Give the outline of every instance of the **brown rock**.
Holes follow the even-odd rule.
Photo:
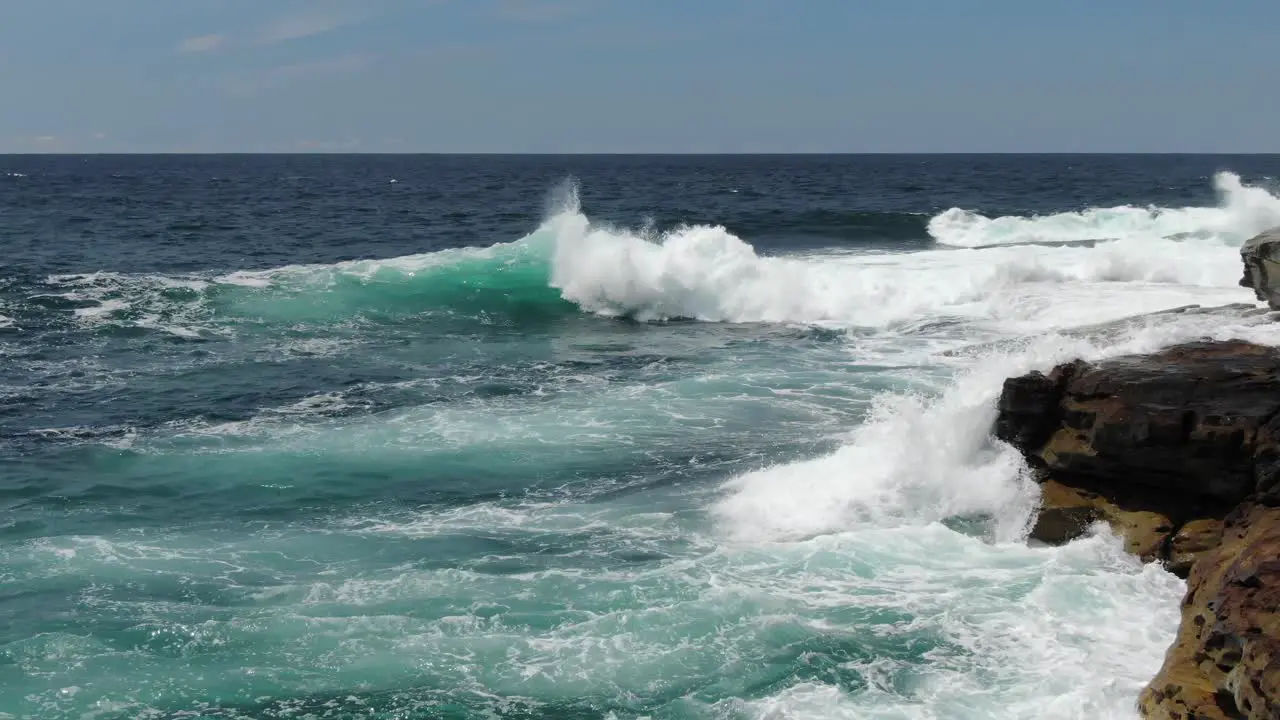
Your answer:
[[[1095,482],[1122,484],[1131,491],[1139,488],[1188,501],[1206,500],[1228,508],[1260,489],[1273,489],[1280,469],[1280,350],[1241,342],[1200,342],[1177,346],[1152,355],[1123,357],[1096,364],[1076,362],[1058,367],[1047,376],[1034,373],[1007,381],[1000,402],[995,434],[1023,450],[1033,462],[1046,468],[1058,479],[1078,478]]]
[[[1177,346],[1151,355],[1122,357],[1095,364],[1078,361],[1006,381],[995,428],[995,435],[1019,448],[1041,477],[1042,507],[1031,537],[1046,542],[1066,542],[1099,520],[1109,523],[1131,552],[1189,578],[1178,635],[1159,673],[1142,693],[1139,709],[1153,720],[1280,720],[1280,349],[1239,342],[1199,342]],[[1276,280],[1275,297],[1280,300],[1280,231],[1259,268],[1246,266],[1249,282]]]
[[[1147,356],[1128,356],[1093,364],[1078,361],[1059,366],[1047,375],[1035,373],[1007,380],[1000,399],[995,435],[1021,449],[1030,461],[1064,484],[1089,488],[1109,497],[1124,495],[1142,505],[1144,496],[1153,504],[1182,507],[1172,515],[1180,522],[1198,517],[1218,517],[1250,495],[1280,503],[1280,349],[1237,341],[1188,343]]]
[[[1099,518],[1096,510],[1091,507],[1061,507],[1045,506],[1040,509],[1029,535],[1031,539],[1050,545],[1061,545],[1084,535]]]
[[[1030,538],[1051,545],[1064,544],[1085,534],[1094,523],[1102,519],[1096,500],[1084,492],[1049,479],[1041,485],[1041,503],[1036,522],[1030,533]]]
[[[1180,527],[1171,539],[1166,566],[1173,572],[1182,577],[1187,577],[1194,563],[1199,557],[1219,544],[1222,536],[1223,526],[1222,520],[1207,518],[1190,521]]]
[[[1192,717],[1270,720],[1280,717],[1280,509],[1256,505],[1243,508],[1227,521],[1220,546],[1203,554],[1191,571],[1178,637],[1166,656],[1163,667],[1141,695],[1140,705],[1145,717],[1155,720],[1187,720]]]
[[[1257,299],[1266,302],[1273,309],[1280,309],[1280,228],[1263,233],[1247,241],[1241,248],[1241,254],[1244,265],[1244,273],[1239,285],[1254,289]]]
[[[1030,538],[1049,544],[1062,544],[1085,534],[1094,522],[1105,521],[1122,538],[1128,551],[1148,561],[1162,559],[1162,553],[1174,529],[1174,523],[1167,515],[1147,509],[1125,507],[1098,493],[1069,486],[1051,479],[1041,483],[1041,506],[1035,525],[1030,534]]]

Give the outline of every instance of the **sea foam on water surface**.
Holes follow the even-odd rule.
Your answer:
[[[827,683],[800,683],[742,706],[759,718],[1135,718],[1137,693],[1158,668],[1175,631],[1183,583],[1156,566],[1140,566],[1107,532],[1060,548],[1030,548],[1021,544],[1037,494],[1017,453],[988,437],[1003,379],[1074,358],[1096,359],[1155,350],[1185,340],[1240,338],[1264,344],[1280,345],[1280,327],[1265,318],[1218,313],[1154,316],[1103,337],[1053,332],[1113,319],[1119,314],[1178,306],[1192,300],[1249,301],[1249,292],[1236,286],[1240,261],[1233,245],[1268,222],[1280,222],[1280,200],[1258,189],[1240,187],[1230,175],[1218,181],[1226,190],[1226,209],[1152,211],[1146,228],[1110,243],[1074,248],[1026,247],[1038,257],[1075,257],[1080,265],[1035,288],[1057,323],[1022,341],[960,361],[953,383],[938,396],[889,395],[880,398],[876,411],[831,455],[742,474],[728,481],[710,512],[731,543],[785,547],[838,536],[854,560],[940,532],[936,523],[959,517],[987,517],[989,544],[972,544],[953,535],[930,548],[901,553],[882,565],[890,576],[916,578],[895,588],[893,603],[914,613],[913,625],[929,627],[963,648],[963,652],[934,651],[931,662],[907,675],[891,660],[858,668],[871,687],[855,694]],[[1063,217],[1044,222],[1011,218],[998,226],[1031,227],[1019,240],[1082,239],[1073,228],[1054,234]],[[981,314],[1012,332],[1039,312],[1010,321],[994,294]],[[859,577],[845,587],[851,604],[866,602],[867,581]],[[1201,236],[1178,241],[1156,236],[1167,231]],[[996,247],[975,252],[994,259],[1010,248]],[[1151,286],[1152,273],[1171,286],[1166,293]],[[1078,272],[1080,266],[1104,270],[1096,275]]]
[[[985,247],[1002,244],[1057,243],[1115,239],[1145,239],[1184,236],[1211,236],[1237,245],[1250,237],[1280,224],[1280,199],[1263,188],[1246,186],[1235,173],[1223,172],[1214,177],[1214,185],[1220,199],[1219,207],[1192,207],[1174,208],[1119,206],[1031,217],[1014,216],[990,218],[956,207],[931,218],[928,230],[938,243],[960,247]]]
[[[262,696],[302,691],[269,673],[309,663],[306,691],[342,697],[352,688],[433,687],[460,697],[531,698],[532,706],[596,698],[615,707],[648,704],[634,716],[790,718],[1134,718],[1136,693],[1157,669],[1176,626],[1182,582],[1155,566],[1143,566],[1105,532],[1053,549],[1022,543],[1037,495],[1019,456],[988,436],[1003,379],[1076,357],[1103,358],[1207,336],[1280,344],[1280,330],[1264,319],[1219,313],[1153,316],[1097,337],[1069,330],[1172,306],[1246,301],[1235,247],[1262,224],[1280,221],[1278,199],[1224,174],[1220,208],[1088,210],[1039,218],[984,218],[956,209],[935,217],[930,229],[941,247],[908,253],[766,256],[722,227],[694,226],[657,234],[598,226],[570,201],[528,238],[488,248],[220,275],[179,293],[172,302],[204,303],[215,293],[261,293],[263,315],[278,292],[310,304],[327,293],[351,292],[353,312],[363,311],[364,285],[390,284],[410,306],[447,276],[433,274],[472,262],[481,277],[523,263],[546,270],[513,278],[549,285],[586,313],[637,318],[835,326],[851,363],[936,372],[941,389],[929,393],[882,390],[867,417],[824,456],[741,471],[714,487],[650,484],[653,461],[624,481],[583,472],[592,492],[556,492],[517,502],[491,495],[463,507],[361,507],[317,530],[287,526],[217,544],[188,528],[162,538],[56,538],[6,550],[5,560],[23,572],[133,579],[163,570],[181,578],[217,584],[228,600],[255,605],[254,623],[174,621],[171,604],[130,604],[106,591],[94,601],[155,628],[194,629],[225,647],[253,647]],[[762,383],[794,369],[777,353],[743,365],[734,347],[718,391],[672,381],[655,388],[620,371],[589,387],[530,399],[520,395],[347,416],[356,396],[317,394],[209,431],[244,436],[244,447],[280,449],[283,462],[321,452],[328,463],[374,450],[379,461],[422,460],[427,446],[536,447],[559,459],[597,450],[599,474],[617,473],[616,451],[676,440],[680,422],[718,393],[742,402],[725,415],[780,400],[746,392],[740,374]],[[63,281],[94,296],[101,308],[122,297],[149,313],[171,300],[153,277],[99,275]],[[189,694],[232,697],[244,679],[232,671],[193,673],[188,657],[154,653],[149,671]],[[189,426],[168,444],[151,442],[134,462],[173,470],[164,454],[192,451]],[[18,649],[32,667],[52,667],[39,638]],[[215,669],[223,651],[184,644]],[[129,313],[100,310],[81,318],[89,326]],[[114,648],[84,651],[107,667]],[[310,561],[318,546],[331,565]]]
[[[360,312],[363,301],[408,304],[428,298],[446,301],[440,283],[460,283],[459,291],[474,293],[470,285],[520,266],[549,265],[546,275],[519,272],[492,292],[520,291],[520,283],[546,283],[586,312],[644,320],[691,319],[712,322],[819,324],[873,329],[928,316],[1037,320],[1045,299],[1081,286],[1109,298],[1105,304],[1118,309],[1122,297],[1140,303],[1132,312],[1158,309],[1165,300],[1151,301],[1121,285],[1140,283],[1177,288],[1185,303],[1222,304],[1239,276],[1238,259],[1223,250],[1280,221],[1280,200],[1261,188],[1243,186],[1236,175],[1221,174],[1216,180],[1223,204],[1215,208],[1108,208],[1039,217],[985,218],[961,209],[948,210],[930,220],[929,232],[944,249],[902,253],[766,256],[721,226],[689,226],[655,234],[592,224],[571,192],[538,231],[516,242],[388,258],[229,273],[207,278],[102,273],[49,278],[50,283],[93,291],[100,305],[75,311],[84,321],[135,323],[119,311],[132,307],[151,315],[184,314],[204,301],[211,288],[239,285],[247,292],[243,312],[264,317],[298,317],[308,307],[321,318]],[[389,296],[373,296],[361,287],[387,288]],[[1061,244],[1093,240],[1091,248]]]
[[[1185,300],[1218,304],[1239,277],[1238,259],[1223,250],[1280,221],[1280,200],[1263,189],[1243,186],[1235,175],[1223,174],[1216,181],[1224,200],[1220,208],[1149,209],[1117,208],[1034,218],[1008,217],[992,220],[953,208],[930,221],[930,232],[940,244],[982,249],[965,252],[938,250],[887,255],[760,256],[748,243],[718,226],[682,227],[655,236],[593,225],[572,201],[548,220],[535,236],[550,235],[556,240],[550,283],[585,310],[606,315],[628,315],[644,319],[685,318],[723,322],[824,323],[876,327],[928,314],[988,317],[1031,295],[1053,295],[1056,285],[1146,283],[1184,286]],[[1053,245],[1082,240],[1102,241],[1091,247]]]

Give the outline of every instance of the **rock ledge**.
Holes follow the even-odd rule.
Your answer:
[[[1134,554],[1189,578],[1179,633],[1160,672],[1140,697],[1144,716],[1157,720],[1280,719],[1280,349],[1239,342],[1197,342],[1177,346],[1149,355],[1122,357],[1098,363],[1072,362],[1005,381],[994,434],[1022,451],[1042,483],[1042,506],[1031,538],[1058,544],[1083,534],[1096,521],[1108,522]],[[1279,261],[1272,276],[1280,279]]]

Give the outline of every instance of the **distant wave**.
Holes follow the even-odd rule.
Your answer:
[[[520,323],[581,312],[646,321],[685,319],[711,322],[770,323],[879,327],[927,315],[989,315],[1030,283],[1154,283],[1235,290],[1239,260],[1225,248],[1280,222],[1280,199],[1262,189],[1243,186],[1236,175],[1222,173],[1215,182],[1223,198],[1221,207],[1171,209],[1118,207],[1036,217],[984,217],[954,208],[929,220],[929,231],[941,244],[982,250],[969,258],[936,248],[907,253],[849,253],[838,245],[805,254],[766,256],[721,225],[692,225],[661,232],[610,227],[593,222],[581,211],[576,191],[570,188],[536,232],[512,242],[396,257],[187,277],[106,273],[51,276],[31,301],[48,308],[53,297],[81,324],[152,328],[191,340],[238,322],[320,323],[402,319],[426,312],[445,312],[464,318]],[[893,223],[922,222],[921,218],[903,215]]]
[[[1213,238],[1237,245],[1255,234],[1280,224],[1280,198],[1262,188],[1245,186],[1237,174],[1226,172],[1216,175],[1213,183],[1221,201],[1219,207],[1191,207],[1175,208],[1119,206],[1031,217],[1007,216],[991,218],[958,208],[951,208],[928,221],[928,233],[940,244],[971,248],[1013,244],[1050,244],[1100,240],[1187,237]]]
[[[1145,236],[1087,247],[1016,247],[999,245],[965,260],[947,251],[850,255],[836,251],[800,256],[769,257],[759,255],[751,245],[720,226],[697,225],[653,235],[593,225],[571,197],[535,236],[552,235],[555,251],[550,282],[568,299],[591,313],[649,319],[678,318],[731,322],[832,323],[876,327],[925,314],[985,310],[987,304],[1004,302],[1009,291],[1025,283],[1140,282],[1235,288],[1239,261],[1214,241],[1173,246],[1159,237]]]

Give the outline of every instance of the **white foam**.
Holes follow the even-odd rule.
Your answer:
[[[79,318],[85,321],[99,321],[107,318],[113,314],[122,310],[129,308],[129,303],[120,299],[109,299],[103,301],[97,306],[75,309],[74,314]]]
[[[971,249],[909,253],[834,253],[777,257],[761,256],[747,241],[718,226],[686,226],[661,234],[599,226],[584,216],[572,191],[538,231],[516,242],[387,258],[236,272],[213,278],[214,283],[260,288],[282,285],[323,290],[345,280],[393,282],[461,262],[500,260],[509,264],[551,260],[549,284],[586,311],[608,316],[632,316],[645,320],[688,318],[714,322],[790,323],[877,327],[938,315],[1036,322],[1055,310],[1044,300],[1064,291],[1097,296],[1099,306],[1159,308],[1173,295],[1202,304],[1248,301],[1249,294],[1237,286],[1239,260],[1228,249],[1253,233],[1280,222],[1280,199],[1227,173],[1215,179],[1223,200],[1221,207],[1176,209],[1117,207],[1033,218],[1007,217],[989,219],[954,208],[932,219],[929,231],[942,243]],[[50,277],[49,284],[73,286],[100,300],[107,294],[145,301],[158,289],[184,288],[201,294],[210,284],[207,279],[96,273]],[[1103,239],[1094,247],[1029,244]],[[82,311],[84,318],[110,314],[113,308]],[[1149,292],[1138,283],[1177,290]],[[190,323],[166,323],[189,329]]]
[[[238,271],[233,273],[221,276],[216,279],[218,283],[245,287],[258,288],[269,287],[271,284],[271,276],[269,272]]]
[[[135,325],[139,327],[157,330],[168,333],[176,337],[187,339],[199,339],[202,337],[201,333],[197,330],[179,325],[164,322],[160,316],[153,314],[148,314],[136,321]]]
[[[101,271],[92,273],[50,275],[44,284],[57,288],[73,288],[63,292],[38,295],[32,297],[55,297],[78,302],[96,302],[94,306],[73,309],[73,314],[79,322],[89,325],[113,324],[151,329],[185,339],[200,339],[208,334],[221,335],[229,333],[227,328],[210,327],[208,315],[203,312],[204,294],[211,284],[208,280],[193,276],[169,276],[157,274],[134,274]]]
[[[1050,246],[1009,246],[963,251],[929,251],[906,254],[840,254],[766,258],[722,227],[690,226],[656,236],[594,225],[571,204],[549,220],[539,232],[555,238],[551,284],[585,310],[609,316],[628,315],[643,319],[690,318],[708,321],[825,324],[879,327],[915,318],[940,315],[1035,320],[1060,287],[1081,287],[1111,308],[1131,306],[1121,298],[1132,297],[1141,304],[1145,290],[1136,283],[1177,286],[1183,304],[1246,301],[1251,297],[1237,285],[1239,260],[1216,236],[1175,240],[1138,232],[1094,247]],[[1280,201],[1259,189],[1239,189],[1239,204],[1268,209],[1266,198],[1280,209]]]
[[[395,279],[414,276],[420,273],[470,260],[485,260],[497,258],[509,253],[517,254],[530,250],[530,244],[527,240],[496,244],[484,247],[454,248],[433,252],[386,258],[346,261],[330,264],[290,265],[266,270],[233,272],[213,278],[215,283],[257,288],[265,288],[282,284],[326,287],[343,278],[352,278],[367,281],[384,278]],[[508,261],[515,262],[517,258],[513,257]]]
[[[1118,539],[1105,534],[1061,548],[1034,549],[1010,545],[990,546],[938,533],[936,526],[909,534],[852,533],[826,543],[858,561],[887,546],[873,563],[884,575],[822,583],[812,591],[830,598],[810,602],[817,610],[835,602],[910,612],[911,621],[882,628],[881,637],[912,634],[933,635],[944,641],[920,663],[882,656],[847,663],[844,668],[866,684],[857,693],[818,681],[797,683],[760,699],[723,701],[718,705],[747,717],[796,720],[839,718],[985,720],[989,718],[1079,720],[1122,718],[1136,720],[1136,695],[1158,668],[1178,622],[1178,600],[1185,587],[1177,578],[1125,555]],[[839,638],[839,627],[826,631]]]
[[[991,513],[999,519],[998,536],[1016,538],[1024,526],[1035,490],[1024,479],[1024,466],[1016,452],[1004,445],[990,442],[989,431],[996,415],[994,402],[1004,379],[1078,357],[1094,359],[1122,354],[1148,352],[1180,341],[1207,337],[1223,339],[1242,337],[1267,344],[1280,345],[1280,327],[1262,318],[1227,323],[1219,314],[1158,317],[1132,331],[1127,337],[1098,340],[1049,334],[1011,352],[992,354],[975,360],[940,397],[925,399],[911,395],[882,397],[873,415],[854,432],[848,443],[831,455],[800,463],[783,465],[737,477],[726,486],[727,495],[713,510],[732,536],[742,539],[793,539],[870,524],[925,521],[975,513]]]
[[[1168,573],[1125,556],[1114,537],[1101,536],[1053,549],[1033,549],[1021,544],[1037,498],[1019,454],[989,436],[1003,379],[1077,357],[1094,359],[1151,351],[1185,340],[1238,338],[1280,346],[1280,327],[1265,318],[1209,313],[1156,316],[1095,338],[1047,332],[977,356],[932,359],[958,369],[953,383],[937,397],[897,394],[881,397],[874,412],[836,452],[815,459],[744,473],[726,482],[710,513],[726,540],[738,546],[784,549],[814,543],[852,543],[842,554],[854,565],[888,569],[901,579],[882,590],[886,607],[911,610],[915,623],[932,627],[966,652],[934,651],[927,665],[912,669],[888,658],[850,666],[871,686],[854,694],[822,682],[795,684],[763,699],[733,704],[746,715],[764,718],[1134,718],[1136,696],[1158,667],[1175,630],[1182,583]],[[937,538],[937,522],[960,516],[990,517],[990,544]],[[1108,313],[1104,303],[1086,293],[1050,296],[1063,319],[1084,326]],[[1009,589],[1030,582],[1024,564],[1038,556],[1041,576],[1030,595],[1008,598]],[[830,596],[854,595],[861,604],[875,602],[873,589],[854,581]],[[815,586],[833,581],[821,568],[796,581],[812,596]]]
[[[583,564],[530,564],[511,574],[421,564],[331,563],[320,574],[287,576],[251,597],[271,598],[254,629],[275,632],[254,659],[266,669],[313,661],[315,689],[403,684],[422,658],[439,658],[440,686],[513,697],[653,696],[672,691],[693,704],[690,687],[775,682],[762,666],[813,639],[819,663],[852,646],[874,659],[843,661],[838,673],[866,684],[855,692],[818,678],[756,696],[760,684],[742,684],[752,699],[723,700],[712,715],[770,718],[1129,718],[1138,690],[1155,671],[1176,627],[1179,580],[1125,555],[1117,539],[1102,534],[1056,549],[1020,544],[1036,495],[1017,454],[988,437],[1001,380],[1066,359],[1141,352],[1200,336],[1280,343],[1280,328],[1264,321],[1209,314],[1155,317],[1105,341],[1059,334],[1054,331],[1175,305],[1247,300],[1230,240],[1201,223],[1200,236],[1174,241],[1143,229],[1093,247],[1004,246],[914,253],[764,257],[722,228],[694,226],[658,236],[594,226],[572,205],[515,249],[552,252],[552,283],[587,312],[724,321],[855,324],[875,327],[846,346],[853,362],[892,361],[955,377],[938,395],[886,394],[839,450],[824,457],[741,474],[726,483],[709,508],[710,528],[682,502],[678,512],[654,512],[655,491],[602,501],[496,501],[464,507],[388,512],[325,528],[373,542],[578,534],[555,559],[587,558]],[[721,365],[706,377],[630,386],[590,375],[558,377],[550,392],[575,387],[554,403],[510,399],[359,414],[360,394],[319,394],[236,423],[179,429],[189,435],[261,435],[254,447],[355,454],[368,460],[406,449],[420,465],[434,448],[551,448],[535,464],[545,474],[557,461],[652,446],[655,427],[676,431],[746,415],[724,398],[753,383],[770,390],[770,378]],[[242,549],[170,542],[72,538],[16,546],[7,553],[35,551],[59,559],[58,572],[83,574],[95,564],[135,568],[170,561],[188,577],[190,562],[223,563]],[[255,286],[406,276],[459,259],[495,257],[490,248],[226,275],[215,282]],[[107,274],[59,279],[107,306],[120,283]],[[992,515],[991,537],[969,538],[940,524],[957,515]],[[1035,336],[980,356],[932,354],[963,342]],[[280,555],[292,529],[247,540],[252,563]],[[595,564],[612,553],[671,549],[657,562]],[[557,621],[541,625],[501,615],[519,602]],[[342,655],[315,662],[337,633]],[[731,380],[700,395],[679,383],[710,383]],[[1263,210],[1268,203],[1249,190],[1240,195]],[[473,563],[528,560],[490,554]],[[469,385],[485,378],[460,374],[449,381]],[[944,319],[956,329],[926,331]],[[875,654],[879,640],[898,652]],[[195,572],[223,578],[222,567]]]
[[[1220,198],[1220,207],[1194,207],[1174,208],[1119,206],[1033,217],[1012,216],[992,218],[958,208],[952,208],[932,218],[929,224],[929,231],[938,243],[961,247],[979,247],[1003,244],[1071,242],[1114,239],[1154,239],[1184,236],[1208,237],[1237,246],[1249,237],[1280,224],[1280,198],[1262,188],[1245,186],[1235,173],[1219,173],[1213,181]]]

